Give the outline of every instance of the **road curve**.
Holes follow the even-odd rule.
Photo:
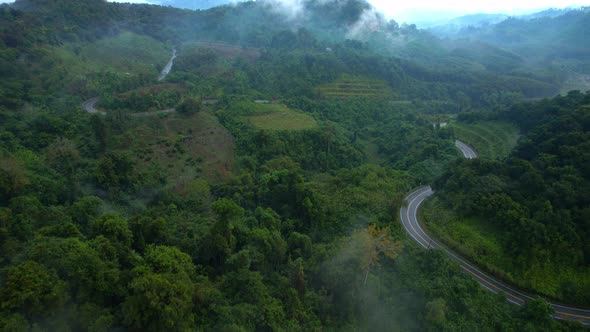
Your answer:
[[[95,97],[83,102],[82,107],[83,110],[89,113],[96,113],[104,115],[107,113],[100,111],[99,111],[94,107],[97,102],[98,102],[100,98],[99,97]]]
[[[94,97],[82,103],[81,107],[85,111],[89,113],[95,113],[103,115],[107,115],[107,112],[100,111],[95,108],[95,104],[99,101],[100,97]],[[165,109],[161,110],[148,112],[130,113],[129,115],[133,117],[140,117],[154,115],[171,113],[176,112],[176,108]]]
[[[456,140],[455,142],[455,146],[463,153],[464,157],[468,159],[472,159],[477,158],[477,154],[471,147],[464,143],[459,140]]]
[[[408,194],[405,199],[405,203],[400,210],[400,217],[403,227],[413,240],[426,249],[442,249],[453,260],[457,262],[461,268],[471,276],[486,289],[495,293],[503,292],[509,302],[520,305],[533,298],[516,290],[515,290],[487,275],[475,267],[459,257],[451,251],[441,246],[425,232],[418,222],[418,209],[425,199],[435,193],[430,186],[425,186],[416,189]],[[580,309],[549,303],[554,310],[553,317],[557,319],[577,321],[585,325],[590,325],[590,310]],[[476,155],[474,151],[469,147],[467,148],[473,152],[470,156]],[[463,149],[462,150],[466,158],[469,158]]]

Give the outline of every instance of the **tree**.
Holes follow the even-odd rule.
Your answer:
[[[147,249],[144,258],[147,264],[150,266],[151,270],[157,273],[171,273],[191,279],[195,278],[195,267],[190,256],[174,247],[164,246],[158,246],[150,245]]]
[[[236,203],[229,199],[224,198],[216,201],[212,205],[213,210],[217,216],[217,221],[213,227],[213,231],[218,234],[224,237],[227,244],[230,248],[233,246],[233,238],[232,231],[234,227],[234,223],[240,218],[244,215],[244,209],[238,206]]]
[[[42,317],[63,306],[67,299],[66,287],[66,283],[44,266],[33,261],[26,261],[18,265],[8,268],[5,273],[5,277],[0,288],[0,307],[4,310],[8,309],[25,314],[29,318],[38,317]]]
[[[148,216],[142,216],[138,217],[135,217],[130,220],[130,227],[133,233],[134,247],[140,251],[144,250],[146,244],[158,244],[160,245],[168,243],[171,236],[168,230],[168,222],[163,218],[152,218]]]
[[[92,228],[94,236],[102,235],[114,243],[118,243],[122,245],[124,249],[129,248],[131,244],[132,240],[132,233],[128,226],[128,222],[122,218],[118,215],[110,214],[105,214],[96,220],[93,224]]]
[[[29,182],[29,180],[25,172],[24,164],[11,157],[0,157],[0,200],[5,202],[24,189]]]
[[[399,241],[394,241],[391,237],[389,227],[385,227],[380,229],[373,225],[369,225],[367,229],[363,229],[356,232],[354,236],[360,240],[361,249],[360,268],[365,273],[364,284],[366,284],[368,275],[372,266],[376,264],[379,264],[380,254],[383,254],[391,259],[395,259],[401,251],[402,247],[402,243]]]
[[[68,282],[68,288],[73,299],[78,302],[99,302],[116,294],[120,296],[121,287],[119,279],[119,270],[109,262],[104,261],[96,250],[90,246],[88,242],[84,242],[77,238],[38,237],[31,243],[27,254],[27,258],[54,270],[61,279]]]
[[[69,207],[68,212],[71,217],[73,222],[77,224],[83,232],[87,232],[90,225],[95,219],[99,217],[102,212],[103,208],[103,202],[100,198],[92,196],[83,197],[74,203]]]
[[[123,303],[124,323],[133,330],[144,331],[187,330],[194,326],[193,303],[193,296],[195,292],[195,287],[192,280],[195,276],[195,269],[190,257],[176,248],[163,246],[148,246],[145,257],[145,264],[134,268],[132,272],[133,277],[129,285],[130,294]]]
[[[46,148],[46,157],[49,164],[55,169],[70,178],[75,172],[80,161],[80,154],[78,150],[72,142],[65,138],[58,138]]]
[[[527,322],[545,323],[552,326],[553,320],[551,316],[553,313],[553,309],[546,301],[539,297],[538,297],[526,302],[520,309],[520,316]]]
[[[103,153],[106,149],[108,135],[107,137],[107,130],[104,121],[100,115],[94,114],[91,117],[91,126],[95,137],[98,144],[98,151]]]
[[[196,113],[202,110],[202,101],[200,98],[196,98],[188,96],[183,98],[183,99],[177,108],[178,113],[189,115],[190,114]]]
[[[138,268],[134,271],[135,276],[128,285],[131,294],[123,304],[124,321],[127,326],[137,331],[150,331],[183,330],[187,329],[194,324],[192,297],[194,290],[190,280],[182,279],[172,273],[154,273]]]
[[[211,206],[217,217],[215,222],[211,227],[207,236],[203,242],[201,249],[202,257],[210,261],[208,262],[219,269],[233,251],[235,246],[235,237],[233,231],[236,222],[243,217],[244,209],[231,200],[226,198],[215,201]]]
[[[129,155],[118,153],[108,153],[99,160],[95,174],[97,182],[105,188],[115,191],[119,189],[126,189],[132,185],[133,164]]]
[[[445,300],[441,298],[438,298],[431,301],[426,304],[426,310],[425,317],[427,321],[438,327],[443,327],[446,320],[446,313],[448,309]]]
[[[183,186],[181,195],[185,198],[186,205],[191,211],[198,212],[203,212],[208,210],[210,204],[211,196],[210,189],[209,185],[207,181],[202,179],[196,179],[191,181]]]
[[[289,251],[294,258],[300,257],[307,258],[311,256],[313,247],[312,248],[312,243],[311,238],[307,235],[296,232],[292,232],[289,236],[288,241],[288,245]]]

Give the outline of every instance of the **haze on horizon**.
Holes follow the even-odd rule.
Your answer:
[[[399,22],[415,23],[429,21],[443,20],[465,15],[482,13],[491,14],[500,14],[515,15],[531,13],[551,8],[562,8],[590,5],[590,1],[552,0],[522,0],[517,2],[505,0],[491,1],[450,0],[442,2],[431,0],[416,0],[409,3],[405,2],[397,3],[393,3],[388,0],[368,0],[372,5],[387,16],[388,18],[392,18]]]
[[[482,13],[515,15],[531,13],[551,8],[561,8],[590,5],[590,0],[522,0],[517,2],[505,0],[495,0],[476,1],[468,0],[450,0],[442,2],[434,0],[415,0],[411,2],[399,2],[395,3],[389,0],[366,0],[388,18],[393,19],[400,23],[415,23],[430,22],[449,19],[465,15]],[[164,5],[172,5],[175,0],[106,0],[113,2],[119,2],[142,3]],[[265,0],[280,2],[286,8],[298,8],[303,0]],[[194,0],[195,4],[201,4],[195,7],[206,7],[223,1]],[[13,0],[0,0],[0,4],[14,2]],[[228,0],[227,3],[242,2],[238,0]]]

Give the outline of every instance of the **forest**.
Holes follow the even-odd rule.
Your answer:
[[[572,91],[566,96],[531,104],[523,104],[498,112],[494,117],[516,123],[524,136],[505,160],[458,161],[451,166],[445,174],[436,181],[444,203],[462,218],[472,218],[484,220],[493,231],[491,236],[498,242],[499,252],[486,252],[486,245],[469,244],[470,249],[481,253],[478,259],[490,269],[498,271],[514,282],[523,282],[522,287],[540,291],[549,296],[563,300],[575,301],[581,305],[590,305],[590,281],[588,271],[589,244],[585,239],[590,232],[588,221],[589,160],[588,137],[590,95]]]
[[[373,14],[375,31],[360,23],[372,7],[362,0],[305,1],[301,14],[290,16],[274,2],[249,2],[201,10],[89,0],[20,0],[0,6],[0,305],[0,331],[480,331],[578,331],[586,328],[578,322],[552,319],[548,298],[584,307],[590,305],[590,245],[589,156],[590,94],[576,91],[557,96],[573,75],[583,75],[585,67],[530,65],[517,52],[484,40],[447,41],[418,28]],[[398,216],[408,191],[430,182],[438,193],[423,215],[437,214],[458,224],[466,218],[489,223],[503,239],[495,256],[474,255],[468,244],[446,243],[496,275],[536,296],[522,307],[509,303],[503,295],[487,291],[439,250],[423,250],[405,233]],[[460,129],[479,121],[489,121],[519,133],[517,146],[506,144],[507,157],[463,160],[454,145]],[[584,63],[585,54],[552,54],[558,61]],[[161,81],[157,79],[175,49],[173,70]],[[581,41],[586,29],[571,31]],[[444,239],[445,227],[431,229]]]

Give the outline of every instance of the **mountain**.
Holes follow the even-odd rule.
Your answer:
[[[433,23],[422,26],[438,36],[447,37],[454,37],[459,35],[465,29],[477,29],[489,27],[500,23],[507,19],[512,18],[523,20],[530,20],[550,18],[555,18],[571,12],[587,12],[589,7],[569,7],[561,9],[552,8],[528,14],[513,15],[503,14],[486,14],[482,13],[462,16],[441,22]]]
[[[580,57],[587,58],[590,54],[590,39],[586,38],[590,30],[590,12],[586,8],[576,10],[570,10],[558,16],[545,16],[533,19],[521,18],[509,18],[497,24],[479,27],[469,27],[458,33],[457,37],[484,41],[502,47],[508,48],[524,56],[535,58],[543,58],[562,57],[575,58]]]
[[[161,0],[157,2],[157,3],[163,6],[170,6],[178,8],[189,9],[197,9],[201,10],[228,4],[237,2],[236,1],[224,0]]]
[[[439,23],[435,25],[425,27],[430,31],[439,36],[449,36],[457,34],[458,32],[467,27],[474,27],[476,28],[496,24],[508,18],[510,16],[503,14],[485,14],[482,13],[478,14],[467,15],[452,19],[443,23]]]
[[[540,296],[518,306],[481,286],[441,250],[425,250],[408,235],[399,217],[422,196],[413,189],[432,183],[451,195],[446,199],[432,197],[453,207],[429,220],[429,225],[457,213],[445,226],[464,226],[445,236],[444,241],[458,240],[457,251],[485,255],[504,254],[500,263],[472,257],[464,259],[503,281],[570,305],[589,305],[589,259],[588,159],[589,96],[579,92],[533,104],[519,103],[559,94],[569,67],[533,62],[524,44],[496,41],[493,28],[458,39],[440,38],[411,24],[397,24],[363,0],[252,1],[202,10],[98,0],[19,0],[0,6],[0,326],[0,331],[476,331],[577,331],[584,328],[576,321],[552,319],[553,308]],[[585,47],[587,32],[581,13],[556,17],[563,26],[552,25],[564,50]],[[463,161],[454,145],[459,134],[492,149],[498,141],[503,152]],[[572,57],[552,49],[552,40],[527,35],[538,44],[538,57],[571,66]],[[507,32],[541,34],[543,25],[508,21]],[[531,265],[537,282],[525,282]],[[431,214],[415,213],[421,222]],[[461,212],[473,218],[463,224]],[[577,56],[577,66],[590,63]]]
[[[554,18],[566,14],[571,11],[586,11],[590,10],[590,7],[579,6],[573,6],[569,7],[560,9],[552,8],[538,12],[526,15],[519,16],[519,18],[526,19],[530,19],[528,20],[547,17]]]

